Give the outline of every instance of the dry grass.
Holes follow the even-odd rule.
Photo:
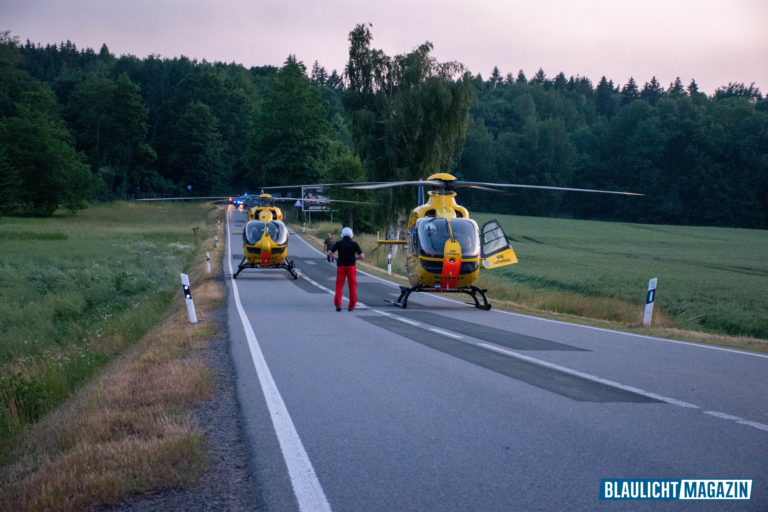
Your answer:
[[[193,485],[208,465],[205,443],[189,409],[212,397],[213,378],[205,360],[208,344],[220,326],[215,324],[212,314],[224,298],[225,287],[215,279],[221,267],[222,252],[211,250],[213,275],[206,274],[204,262],[189,273],[193,286],[198,324],[189,324],[185,303],[180,293],[173,299],[179,304],[173,313],[63,406],[26,431],[7,458],[11,462],[0,470],[0,511],[79,510],[118,503],[132,495]]]

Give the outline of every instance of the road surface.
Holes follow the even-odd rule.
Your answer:
[[[297,234],[290,239],[289,255],[303,275],[296,281],[285,270],[243,271],[234,282],[229,277],[242,257],[241,235],[230,233],[224,267],[230,289],[228,315],[231,349],[237,371],[238,395],[253,453],[260,511],[476,511],[553,510],[768,510],[768,359],[766,355],[636,335],[542,319],[495,310],[485,312],[444,296],[412,294],[405,311],[384,302],[398,296],[397,286],[358,271],[358,309],[336,312],[331,300],[336,268]],[[752,479],[751,501],[600,501],[601,479]],[[229,208],[229,233],[243,230],[245,213]]]

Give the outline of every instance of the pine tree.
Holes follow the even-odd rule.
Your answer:
[[[639,98],[640,97],[638,88],[636,83],[633,77],[630,77],[627,83],[623,87],[621,91],[622,105],[626,105]]]
[[[645,100],[652,105],[655,105],[664,93],[664,89],[660,85],[658,81],[654,75],[650,82],[646,83],[640,93],[640,97]]]
[[[600,81],[596,89],[596,109],[599,114],[608,117],[612,117],[616,111],[616,105],[615,92],[613,87],[613,83],[608,81],[604,75]]]
[[[494,66],[492,73],[489,79],[488,83],[491,88],[496,88],[502,85],[503,81],[501,74],[497,66]]]
[[[327,82],[328,78],[327,72],[324,67],[320,66],[317,60],[316,60],[313,65],[310,78],[312,84],[318,86],[325,86]]]
[[[675,81],[671,83],[667,92],[670,96],[680,97],[678,96],[684,96],[686,93],[685,89],[682,84],[680,77],[677,77]]]

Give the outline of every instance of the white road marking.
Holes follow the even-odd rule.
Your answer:
[[[736,421],[742,421],[742,418],[728,414],[716,411],[704,411],[704,413],[712,416],[727,420]]]
[[[318,283],[309,277],[307,276],[303,276],[304,280],[309,282],[318,288],[326,292],[331,294],[335,294],[336,293],[332,290]]]
[[[232,279],[236,307],[242,323],[257,374],[270,414],[289,474],[294,493],[298,502],[299,510],[303,512],[330,512],[331,508],[316,474],[272,376],[252,327],[242,306],[236,281]],[[228,258],[230,274],[234,274],[230,257]],[[227,251],[231,254],[230,244],[228,240]],[[229,214],[227,220],[227,228],[229,231]]]
[[[428,330],[435,333],[445,336],[460,340],[464,338],[464,336],[448,331],[437,328],[429,328]]]
[[[302,276],[305,280],[309,282],[316,287],[322,290],[331,295],[335,295],[335,291],[328,288],[318,283],[312,279],[306,276]],[[357,309],[370,309],[367,305],[363,303],[358,301],[355,307]],[[347,302],[349,301],[348,297],[342,295],[342,301]],[[335,276],[333,279],[335,280]]]
[[[393,316],[394,319],[401,322],[414,326],[419,326],[422,325],[418,322],[399,316]],[[387,316],[392,316],[388,314],[387,314]]]
[[[736,421],[743,425],[750,426],[757,429],[763,430],[768,432],[768,425],[762,423],[744,420],[743,420]]]

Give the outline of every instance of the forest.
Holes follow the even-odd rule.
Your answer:
[[[584,76],[547,75],[542,69],[529,78],[522,72],[504,74],[495,67],[487,77],[469,74],[459,62],[437,62],[427,41],[406,54],[391,56],[373,47],[369,25],[358,25],[349,34],[349,59],[345,69],[328,71],[316,61],[310,68],[289,54],[282,67],[199,61],[183,57],[115,55],[106,47],[78,49],[70,40],[56,45],[20,41],[8,32],[0,33],[0,215],[49,216],[59,209],[75,212],[93,202],[146,197],[229,195],[273,185],[424,178],[436,172],[448,172],[464,180],[632,191],[646,195],[632,198],[532,190],[506,194],[476,191],[462,193],[461,202],[475,209],[514,214],[668,224],[768,228],[768,101],[754,85],[728,82],[709,95],[699,91],[695,79],[684,85],[679,79],[665,87],[654,77],[618,84],[603,76],[596,85]],[[378,199],[397,209],[414,204],[415,192],[395,190]],[[386,223],[380,210],[357,209],[358,229]],[[344,198],[364,197],[362,192],[343,191]]]

